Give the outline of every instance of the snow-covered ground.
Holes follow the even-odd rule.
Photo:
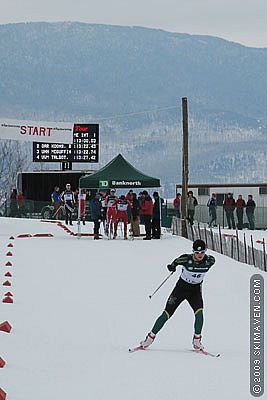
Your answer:
[[[222,353],[220,358],[206,357],[190,352],[194,316],[187,303],[183,303],[162,330],[149,350],[130,354],[128,348],[137,345],[145,336],[164,307],[167,298],[178,278],[179,272],[172,276],[152,299],[148,297],[169,273],[165,266],[180,254],[191,251],[192,242],[165,232],[162,240],[144,241],[140,239],[132,241],[83,238],[79,239],[71,236],[54,224],[31,220],[0,218],[0,266],[1,282],[6,281],[5,272],[11,271],[11,287],[1,286],[1,322],[7,320],[13,328],[10,334],[0,332],[0,355],[7,363],[0,371],[0,387],[6,391],[8,400],[149,400],[174,400],[223,400],[227,399],[242,400],[251,398],[249,391],[249,283],[251,275],[259,271],[252,267],[210,251],[216,258],[216,263],[207,275],[203,287],[205,307],[205,323],[203,331],[203,343],[208,350]],[[54,237],[40,238],[16,238],[20,234],[31,234],[52,233]],[[3,295],[11,290],[14,300],[13,304],[2,303]],[[13,267],[4,266],[7,261],[12,261]],[[88,223],[85,230],[92,232],[92,227]],[[6,255],[9,250],[13,253],[12,258]],[[8,240],[12,234],[16,240]],[[266,273],[262,273],[266,283]],[[10,242],[14,248],[7,247]]]

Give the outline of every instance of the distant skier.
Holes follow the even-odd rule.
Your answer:
[[[144,350],[152,344],[157,334],[162,328],[166,322],[174,313],[179,305],[186,299],[195,313],[194,334],[192,343],[195,350],[203,350],[204,348],[201,342],[201,334],[203,323],[203,311],[202,284],[204,276],[215,262],[215,257],[206,254],[206,243],[202,240],[199,239],[193,242],[193,254],[184,254],[180,256],[167,266],[169,271],[175,272],[178,265],[182,265],[182,269],[180,277],[168,299],[164,311],[155,322],[153,327],[144,340],[139,343]]]
[[[110,194],[106,196],[105,201],[105,203],[107,207],[107,212],[106,217],[107,219],[106,224],[106,228],[105,232],[107,236],[109,233],[109,229],[110,221],[112,220],[114,224],[115,224],[117,213],[117,202],[118,198],[115,194],[116,190],[112,188],[111,190],[110,188]]]
[[[61,194],[61,198],[63,202],[65,209],[65,222],[67,226],[69,221],[71,226],[72,224],[72,215],[74,211],[74,208],[75,200],[73,191],[71,190],[71,186],[70,184],[66,184],[66,190]]]
[[[120,220],[123,222],[124,230],[124,239],[127,239],[127,224],[128,218],[127,211],[130,206],[131,209],[131,204],[129,200],[127,200],[125,195],[121,195],[120,198],[117,199],[115,203],[117,207],[116,220],[115,218],[114,225],[114,234],[113,239],[116,239],[117,235],[117,230],[118,224]]]

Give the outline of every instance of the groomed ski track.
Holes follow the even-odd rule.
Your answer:
[[[13,326],[10,334],[0,332],[0,355],[7,363],[0,371],[1,381],[0,386],[7,394],[7,400],[87,400],[164,400],[178,398],[184,400],[201,400],[250,399],[249,388],[249,281],[252,274],[259,271],[213,252],[217,261],[206,277],[203,287],[205,307],[205,319],[203,333],[203,343],[210,352],[222,354],[219,358],[199,356],[190,351],[194,316],[187,303],[183,303],[158,336],[148,351],[140,351],[130,355],[127,349],[137,346],[150,329],[156,317],[162,312],[167,298],[179,275],[179,269],[151,300],[148,296],[169,273],[165,266],[180,254],[191,251],[191,241],[165,233],[162,240],[148,241],[101,240],[97,241],[85,237],[80,239],[71,236],[54,224],[43,223],[36,220],[10,219],[0,218],[1,322],[7,320]],[[12,267],[6,267],[8,247],[11,234],[15,237],[12,250]],[[52,233],[53,237],[41,237],[17,238],[18,234]],[[3,295],[9,290],[13,293],[14,304],[2,303]],[[12,271],[11,287],[2,286],[7,270]],[[86,225],[86,231],[93,230]]]

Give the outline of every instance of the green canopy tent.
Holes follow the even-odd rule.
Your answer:
[[[135,168],[120,154],[113,159],[105,166],[98,171],[90,175],[82,176],[79,181],[79,185],[80,189],[93,189],[126,188],[149,188],[160,187],[160,180],[149,176],[144,174],[140,171]]]
[[[160,187],[160,181],[159,179],[144,174],[131,165],[120,153],[106,165],[98,171],[90,175],[82,176],[79,180],[79,197],[80,199],[81,189],[96,189],[100,190],[114,188],[140,188],[155,188]],[[78,212],[78,237],[80,237],[80,205],[79,203]]]

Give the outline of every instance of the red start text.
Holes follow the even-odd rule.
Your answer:
[[[35,136],[33,135],[39,136],[43,136],[50,137],[51,135],[52,128],[47,127],[29,126],[21,126],[20,129],[20,133],[23,135],[28,135]]]

